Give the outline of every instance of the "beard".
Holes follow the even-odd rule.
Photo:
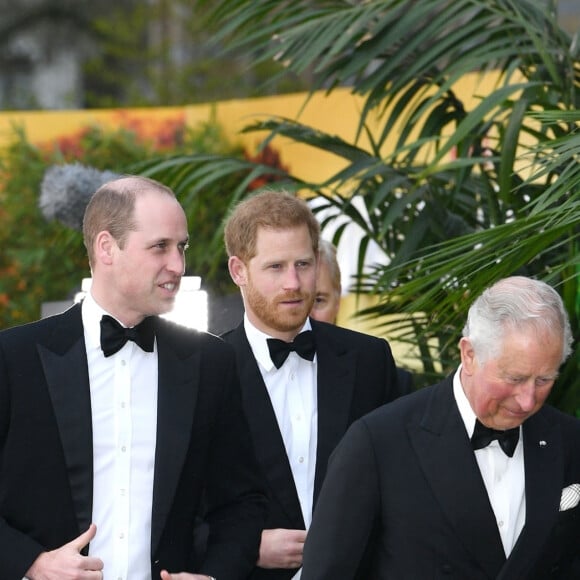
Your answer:
[[[304,324],[312,308],[315,298],[315,292],[308,293],[300,292],[292,292],[279,295],[270,300],[259,292],[259,290],[250,282],[244,287],[244,301],[247,309],[252,310],[254,314],[259,320],[270,328],[274,329],[280,332],[290,332],[296,330],[300,330]],[[293,307],[280,308],[279,305],[282,301],[300,300],[303,301]]]

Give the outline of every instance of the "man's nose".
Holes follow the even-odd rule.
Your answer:
[[[522,411],[532,411],[536,403],[536,392],[535,385],[533,379],[530,380],[521,385],[517,394],[516,399]]]
[[[289,267],[285,274],[284,283],[284,289],[296,289],[300,287],[300,281],[297,269],[294,267]]]
[[[185,273],[185,257],[183,251],[179,248],[175,248],[171,253],[168,260],[167,269],[172,272],[181,276]]]

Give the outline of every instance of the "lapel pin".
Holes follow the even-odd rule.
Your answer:
[[[541,447],[545,447],[547,446],[547,442],[544,440],[540,440],[539,442],[539,446]]]

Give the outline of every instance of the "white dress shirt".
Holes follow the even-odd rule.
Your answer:
[[[521,428],[520,435],[513,457],[508,457],[501,448],[497,440],[492,441],[487,447],[474,451],[475,455],[488,495],[494,514],[506,556],[510,554],[524,526],[526,515],[524,458]],[[454,395],[469,438],[473,435],[475,427],[476,417],[466,396],[460,381],[460,367],[454,376],[453,383]]]
[[[284,443],[297,491],[306,528],[310,526],[312,515],[317,442],[318,413],[317,408],[317,357],[312,361],[305,360],[292,351],[279,370],[272,363],[266,341],[270,336],[258,330],[245,316],[244,327],[250,345],[256,359],[270,398]],[[307,320],[301,332],[311,329],[310,321]],[[300,571],[294,576],[295,580],[300,579]]]
[[[104,580],[151,580],[151,523],[157,416],[157,351],[146,353],[132,341],[128,341],[121,350],[109,357],[104,357],[100,345],[100,319],[105,312],[88,293],[82,304],[82,313],[89,371],[93,436],[93,521],[97,526],[96,535],[89,547],[89,554],[101,558],[104,563]]]

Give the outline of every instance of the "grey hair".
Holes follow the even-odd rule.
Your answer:
[[[513,276],[499,281],[484,291],[474,302],[469,310],[467,320],[463,330],[463,336],[469,339],[477,357],[483,362],[498,355],[503,343],[503,337],[507,331],[524,327],[531,327],[539,331],[545,331],[561,336],[563,348],[561,363],[563,363],[571,353],[573,339],[569,319],[560,295],[549,285],[544,282],[521,276]]]
[[[319,261],[327,265],[330,275],[333,288],[335,292],[339,295],[341,294],[341,273],[337,258],[337,248],[328,240],[321,238],[319,241]]]

